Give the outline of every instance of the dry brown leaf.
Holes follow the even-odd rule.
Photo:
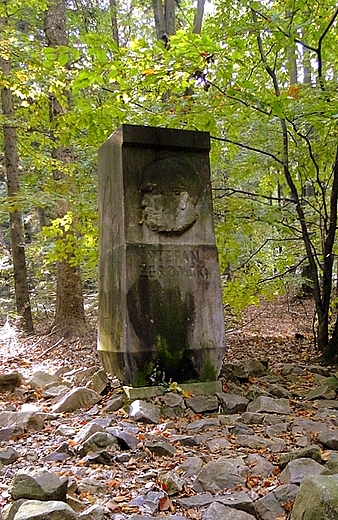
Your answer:
[[[170,507],[170,500],[168,496],[163,496],[159,501],[159,506],[158,504],[159,511],[167,511]]]

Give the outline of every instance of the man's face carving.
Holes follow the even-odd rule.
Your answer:
[[[188,162],[176,157],[170,157],[153,163],[144,171],[143,180],[140,190],[143,195],[141,205],[143,212],[143,220],[148,228],[159,233],[169,233],[180,234],[187,230],[195,223],[198,218],[198,213],[194,210],[200,196],[201,189],[199,176]]]

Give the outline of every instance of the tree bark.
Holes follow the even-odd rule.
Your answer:
[[[193,33],[200,34],[202,29],[202,24],[204,13],[205,0],[198,0],[197,3],[196,11],[194,20]]]
[[[80,269],[75,260],[75,255],[72,253],[68,253],[66,258],[57,262],[56,276],[57,280],[56,295],[56,306],[53,326],[63,337],[76,336],[86,336],[88,332],[85,319],[83,292]],[[50,4],[45,17],[45,33],[48,45],[54,47],[67,45],[66,20],[66,0],[56,0]],[[61,146],[56,146],[52,152],[52,157],[64,164],[73,162],[73,152],[72,148]],[[56,121],[59,115],[63,114],[63,109],[57,98],[53,94],[50,97],[50,118],[51,122]],[[64,217],[71,209],[68,201],[64,200],[58,207],[58,217]],[[53,175],[56,181],[65,179],[66,175],[63,171],[55,169]],[[60,239],[66,243],[70,234],[75,234],[75,230],[71,229],[67,230],[63,229],[63,235]]]
[[[25,254],[24,236],[21,212],[17,209],[10,212],[10,229],[11,249],[13,265],[16,305],[18,314],[21,318],[21,325],[24,331],[29,332],[33,332],[33,323],[31,311]],[[4,87],[1,91],[2,112],[5,118],[5,122],[3,126],[5,163],[6,169],[7,192],[9,198],[14,198],[20,192],[19,175],[19,160],[17,150],[17,134],[15,126],[11,121],[14,117],[14,108],[12,92],[9,87]],[[10,61],[0,56],[0,68],[6,76],[10,73]],[[5,20],[0,20],[0,28],[5,22]]]
[[[118,9],[117,0],[109,0],[110,11],[112,30],[112,34],[113,38],[117,45],[118,47],[119,45],[119,37],[118,24],[117,15]]]

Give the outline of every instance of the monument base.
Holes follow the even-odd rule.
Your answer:
[[[164,358],[161,359],[157,352],[147,350],[135,352],[125,352],[99,351],[99,356],[102,364],[107,373],[113,374],[125,385],[136,387],[148,386],[153,384],[177,382],[178,384],[196,382],[216,381],[220,371],[224,355],[224,349],[220,348],[204,348],[206,349],[189,350],[185,350],[183,359],[171,355],[171,364]]]

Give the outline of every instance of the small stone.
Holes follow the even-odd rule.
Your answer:
[[[166,406],[171,407],[182,407],[183,404],[184,406],[184,401],[182,396],[176,393],[172,392],[167,392],[169,393],[164,394],[162,398],[162,401]]]
[[[160,417],[160,409],[156,406],[141,400],[137,400],[130,404],[129,417],[134,420],[147,423],[151,423],[158,424]]]
[[[21,376],[18,372],[14,372],[5,374],[0,374],[0,393],[4,393],[10,391],[10,392],[17,388],[21,385],[22,380]]]
[[[50,374],[46,372],[41,371],[37,371],[33,373],[33,374],[30,381],[29,382],[30,386],[34,389],[44,389],[46,385],[52,384],[54,386],[59,386],[62,381],[59,377]]]
[[[255,520],[254,516],[243,511],[231,508],[222,504],[223,503],[215,502],[210,505],[208,509],[203,513],[202,520]]]
[[[77,516],[70,506],[61,501],[46,501],[44,502],[36,500],[27,500],[21,504],[12,520],[27,520],[31,519],[36,520],[45,520],[49,519],[56,520],[77,520]]]
[[[71,412],[81,408],[88,408],[101,400],[101,396],[97,393],[89,388],[83,387],[78,387],[71,390],[58,401],[52,408],[52,413]]]
[[[0,463],[3,465],[8,465],[14,463],[20,456],[20,454],[13,448],[9,446],[9,447],[0,450]]]
[[[114,412],[118,410],[123,407],[124,403],[125,400],[123,395],[120,395],[113,397],[108,400],[102,410],[102,413],[105,413]]]
[[[83,457],[90,452],[96,452],[111,446],[117,447],[118,445],[116,437],[106,432],[102,432],[98,431],[91,436],[79,447],[78,451],[81,457]]]
[[[41,500],[45,501],[54,500],[65,502],[68,482],[68,479],[64,477],[60,477],[55,474],[44,469],[36,469],[31,467],[18,471],[12,481],[9,488],[9,492],[13,499],[16,500],[23,498],[35,500]]]
[[[338,432],[335,428],[335,430],[329,430],[319,433],[317,438],[319,442],[320,442],[326,447],[333,450],[338,450]]]
[[[100,394],[103,392],[109,383],[109,381],[106,373],[105,370],[101,369],[96,372],[92,376],[90,381],[86,384],[86,387],[91,389]]]
[[[177,474],[175,471],[171,471],[163,475],[160,479],[160,484],[164,484],[164,488],[170,497],[171,496],[177,494],[181,492],[183,488],[184,482]]]
[[[168,442],[159,438],[160,439],[149,440],[145,441],[145,447],[147,448],[153,453],[158,456],[172,456],[176,454],[176,449]]]
[[[280,414],[290,414],[291,412],[290,404],[288,399],[278,399],[265,396],[260,396],[252,402],[248,404],[247,411],[252,412],[262,412]]]
[[[286,484],[300,484],[304,477],[312,475],[320,475],[324,470],[324,466],[313,460],[308,458],[300,458],[289,462],[284,470],[280,473],[280,481]]]
[[[193,412],[197,414],[205,412],[210,412],[217,411],[219,405],[218,400],[216,396],[198,396],[196,397],[192,397],[185,400],[186,405],[193,410]]]
[[[237,414],[245,411],[250,400],[242,396],[234,394],[229,394],[224,392],[220,392],[222,393],[217,394],[221,402],[224,415],[225,414]]]

